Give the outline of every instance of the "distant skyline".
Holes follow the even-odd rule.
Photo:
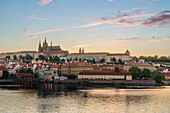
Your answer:
[[[147,56],[152,56],[156,55],[163,56],[170,56],[170,0],[0,0],[0,23],[1,21],[0,30],[0,53],[8,52],[21,51],[37,51],[39,40],[43,41],[46,35],[48,42],[53,41],[53,45],[60,45],[62,49],[67,50],[72,53],[73,52],[78,52],[80,47],[85,48],[85,52],[101,52],[120,53],[124,52],[128,49],[131,53],[132,56],[138,56],[142,55]]]

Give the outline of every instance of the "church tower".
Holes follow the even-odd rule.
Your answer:
[[[81,53],[81,48],[80,46],[79,53]]]
[[[46,39],[46,36],[45,39],[43,43],[43,52],[46,51],[47,51],[48,43]]]
[[[42,52],[41,43],[41,41],[39,41],[38,52]]]
[[[125,53],[126,55],[127,53],[130,57],[130,53],[128,49]]]
[[[82,53],[84,53],[84,48],[82,48]]]

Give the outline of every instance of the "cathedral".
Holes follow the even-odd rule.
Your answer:
[[[61,50],[60,46],[52,46],[52,40],[50,46],[48,46],[48,41],[47,43],[46,36],[44,42],[43,40],[43,45],[41,45],[41,41],[39,41],[38,52],[42,52],[53,51],[60,51]]]

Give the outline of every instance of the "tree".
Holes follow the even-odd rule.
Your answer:
[[[115,67],[115,72],[119,73],[120,71],[119,67]]]
[[[9,72],[7,70],[3,70],[2,73],[2,77],[0,78],[4,79],[7,79],[9,76]]]
[[[110,59],[112,60],[110,61],[116,62],[116,58],[114,57]]]
[[[17,56],[15,54],[13,57],[14,60],[17,60]]]
[[[33,70],[31,68],[27,68],[26,70],[26,74],[27,73],[33,74]]]
[[[144,78],[145,79],[151,79],[152,78],[151,75],[151,71],[148,69],[144,68],[141,72],[140,77],[140,79]]]
[[[93,65],[94,64],[96,63],[96,62],[94,58],[92,60]]]
[[[118,61],[121,65],[123,63],[121,59],[118,60]]]
[[[106,62],[105,61],[105,59],[103,57],[100,61],[100,63]]]
[[[34,78],[36,78],[36,80],[39,76],[39,73],[35,72],[37,73],[34,73]]]
[[[129,72],[130,72],[134,80],[135,79],[139,79],[140,78],[141,70],[141,69],[135,66],[131,66],[133,67],[129,68]]]
[[[52,56],[51,57],[50,55],[49,60],[52,61]]]
[[[165,75],[159,71],[155,70],[152,72],[152,78],[158,83],[162,83],[163,81],[164,79],[165,81]]]
[[[44,60],[46,57],[42,55],[39,55],[39,59],[42,60]]]
[[[10,59],[10,56],[6,56],[6,59]]]
[[[27,69],[25,68],[21,68],[20,70],[19,68],[19,73],[26,73]]]
[[[79,62],[82,62],[82,59],[80,57]]]
[[[78,61],[78,58],[76,56],[74,60],[77,61]]]
[[[52,60],[52,62],[55,62],[60,61],[60,58],[56,55]]]
[[[76,75],[72,74],[67,76],[69,80],[70,79],[76,79],[78,77]]]

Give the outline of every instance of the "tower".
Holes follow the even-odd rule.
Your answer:
[[[39,41],[38,52],[42,52],[41,43],[41,41]]]
[[[47,51],[48,44],[45,36],[45,39],[43,43],[43,52],[46,51]]]
[[[84,47],[82,50],[82,53],[84,53]]]
[[[130,57],[130,53],[128,49],[127,50],[125,53],[126,55],[127,53]]]
[[[81,53],[81,48],[80,46],[79,53]]]

